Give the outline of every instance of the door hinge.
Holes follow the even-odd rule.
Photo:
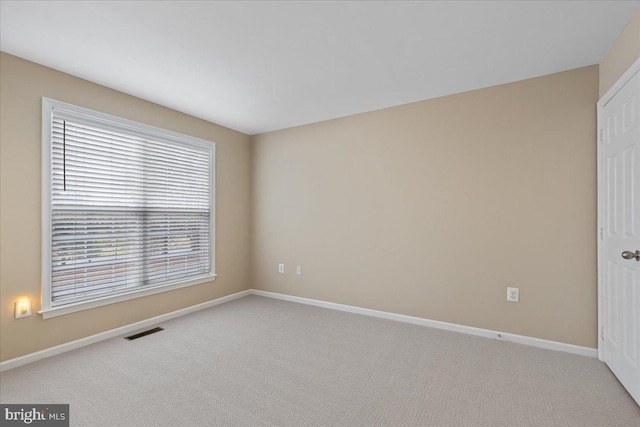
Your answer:
[[[603,138],[604,128],[601,128],[599,131],[599,141],[602,142],[603,142]]]
[[[604,337],[604,326],[602,326],[601,329],[601,340],[602,340],[606,339]]]
[[[599,232],[600,236],[600,239],[602,242],[603,238],[603,227],[600,228],[600,234]]]

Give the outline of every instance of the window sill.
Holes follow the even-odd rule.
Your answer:
[[[211,275],[202,276],[186,281],[175,282],[128,292],[110,296],[106,296],[87,301],[78,302],[52,307],[37,312],[42,315],[43,319],[47,319],[72,313],[138,298],[152,295],[186,287],[213,281],[217,277],[216,273]]]

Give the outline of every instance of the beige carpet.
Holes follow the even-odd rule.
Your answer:
[[[325,309],[253,296],[248,297],[161,324],[167,330],[132,341],[113,339],[6,372],[0,375],[0,402],[5,403],[70,403],[72,426],[492,426],[574,426],[623,427],[640,426],[640,410],[603,363],[595,359]]]

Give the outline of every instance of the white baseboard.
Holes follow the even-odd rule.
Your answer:
[[[501,332],[410,316],[352,306],[254,289],[250,289],[216,299],[110,330],[29,354],[5,361],[0,363],[0,372],[96,343],[101,341],[120,336],[176,318],[253,294],[260,296],[299,303],[364,315],[398,321],[445,330],[468,334],[547,349],[566,352],[591,357],[597,357],[597,349],[514,334]]]
[[[0,372],[63,353],[108,339],[124,335],[137,330],[147,328],[169,320],[205,309],[246,296],[251,295],[251,290],[246,290],[213,300],[181,309],[110,330],[66,343],[22,356],[2,362],[0,362]]]
[[[434,320],[404,315],[341,304],[283,294],[259,290],[251,289],[250,293],[255,295],[310,305],[342,311],[370,316],[403,322],[445,330],[489,338],[547,349],[566,352],[591,357],[597,357],[597,349],[520,335],[478,328]]]

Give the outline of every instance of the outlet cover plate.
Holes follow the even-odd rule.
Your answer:
[[[32,311],[31,302],[27,300],[26,304],[22,305],[18,302],[15,303],[14,311],[14,315],[15,319],[19,319],[31,316],[32,315]]]
[[[510,302],[519,302],[519,288],[511,287],[507,287],[507,301]]]

